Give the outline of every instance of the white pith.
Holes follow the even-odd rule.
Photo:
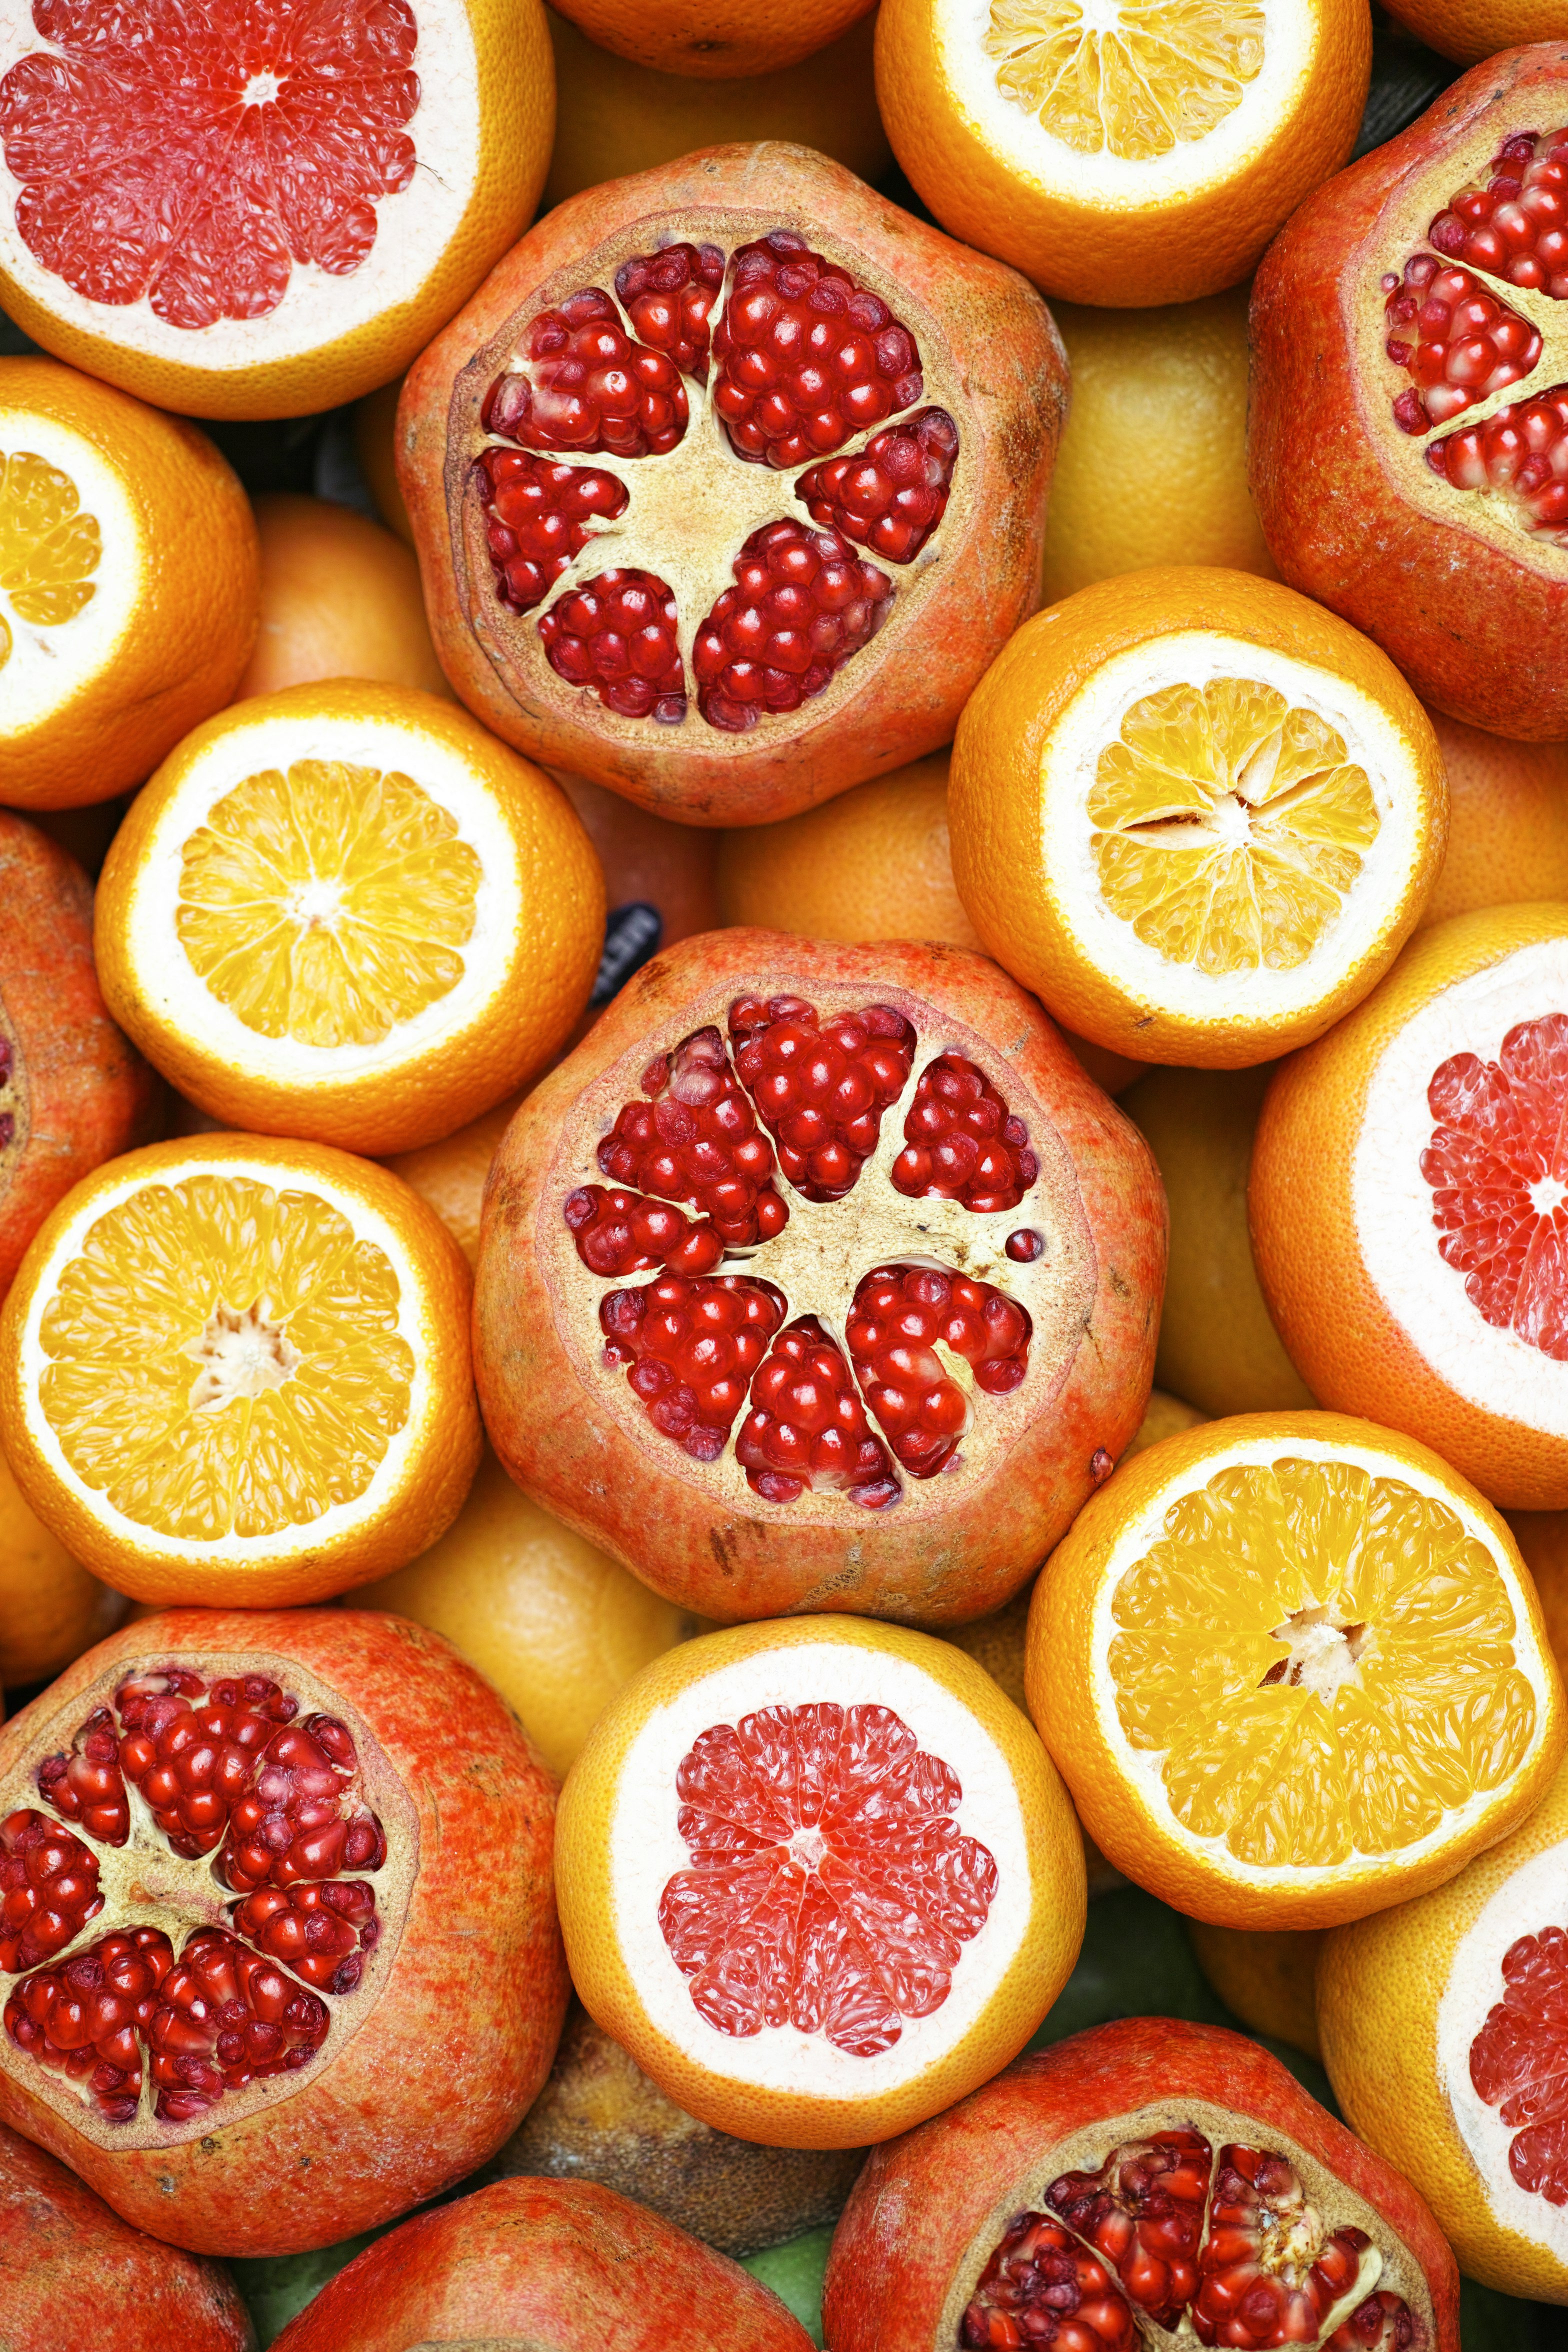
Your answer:
[[[1491,2009],[1504,1998],[1503,1957],[1518,1939],[1552,1926],[1568,1927],[1568,1841],[1527,1858],[1503,1881],[1456,1946],[1436,2011],[1435,2036],[1440,2093],[1447,2099],[1456,2127],[1476,2168],[1480,2192],[1498,2224],[1514,2230],[1568,2266],[1568,2210],[1519,2186],[1510,2168],[1509,2149],[1521,2126],[1509,2126],[1476,2090],[1469,2073],[1469,2052]]]
[[[218,1160],[205,1158],[195,1141],[188,1159],[153,1172],[139,1169],[121,1174],[76,1207],[59,1233],[33,1294],[18,1340],[19,1381],[27,1423],[38,1451],[72,1497],[106,1531],[132,1549],[191,1561],[232,1560],[237,1565],[315,1552],[384,1511],[389,1492],[404,1484],[408,1461],[426,1445],[428,1425],[443,1403],[430,1379],[429,1363],[437,1336],[423,1276],[397,1229],[376,1208],[311,1164],[294,1176],[278,1160],[240,1154]],[[304,1523],[249,1538],[229,1533],[198,1541],[147,1526],[121,1513],[101,1492],[88,1486],[70,1464],[39,1402],[38,1384],[50,1360],[40,1340],[40,1327],[64,1268],[79,1253],[90,1228],[132,1195],[150,1187],[172,1187],[206,1172],[226,1181],[249,1179],[279,1193],[295,1192],[325,1200],[343,1215],[357,1236],[384,1251],[399,1283],[396,1329],[415,1355],[407,1414],[361,1495]],[[222,1303],[242,1311],[254,1302],[231,1298]]]
[[[998,87],[999,63],[983,47],[991,20],[991,0],[932,0],[931,26],[941,72],[967,128],[1024,183],[1047,199],[1116,213],[1138,213],[1198,194],[1240,175],[1276,138],[1300,103],[1317,59],[1321,37],[1316,13],[1295,0],[1260,0],[1265,11],[1264,63],[1232,110],[1203,138],[1176,143],[1165,155],[1142,161],[1114,155],[1107,146],[1097,153],[1084,152],[1058,138]]]
[[[1514,1777],[1526,1774],[1552,1728],[1551,1686],[1555,1675],[1549,1657],[1530,1633],[1531,1614],[1520,1577],[1480,1516],[1459,1493],[1417,1465],[1354,1441],[1252,1436],[1217,1448],[1196,1464],[1175,1471],[1125,1527],[1104,1561],[1094,1600],[1090,1633],[1090,1696],[1094,1717],[1121,1770],[1163,1834],[1211,1871],[1242,1885],[1296,1893],[1385,1876],[1392,1868],[1406,1873],[1429,1854],[1462,1841],[1469,1828],[1495,1809],[1505,1790],[1477,1791],[1423,1837],[1384,1853],[1354,1853],[1346,1863],[1258,1865],[1233,1853],[1224,1834],[1196,1835],[1178,1820],[1163,1784],[1163,1770],[1169,1751],[1135,1747],[1121,1729],[1109,1652],[1120,1630],[1112,1612],[1118,1586],[1125,1574],[1163,1538],[1167,1511],[1182,1496],[1200,1490],[1228,1467],[1293,1460],[1351,1464],[1374,1477],[1397,1481],[1446,1507],[1492,1559],[1514,1615],[1513,1663],[1531,1686],[1535,1701],[1535,1728]]]
[[[193,758],[152,828],[125,899],[124,947],[138,991],[153,1019],[247,1078],[306,1087],[319,1096],[374,1076],[389,1077],[483,1024],[511,985],[513,958],[521,920],[524,880],[519,846],[504,819],[494,782],[454,745],[394,719],[372,717],[277,716],[246,722],[242,706],[237,720]],[[219,800],[247,778],[303,761],[340,761],[381,773],[405,773],[456,820],[458,835],[478,855],[483,869],[473,904],[474,930],[459,950],[464,971],[455,986],[374,1042],[328,1046],[259,1034],[218,997],[195,969],[176,932],[184,847]],[[317,916],[330,921],[336,893],[323,884]]]
[[[24,620],[0,586],[0,614],[11,636],[9,657],[0,666],[0,758],[5,741],[36,726],[71,699],[87,682],[110,671],[134,616],[148,577],[150,551],[143,522],[122,478],[84,436],[64,424],[25,406],[0,404],[0,459],[31,453],[68,476],[77,487],[79,511],[94,516],[99,525],[102,553],[91,578],[95,592],[79,612],[57,626]]]
[[[624,1961],[651,2023],[711,2079],[787,2095],[806,2092],[827,2100],[877,2099],[928,2070],[959,2044],[979,2019],[1022,1945],[1033,1903],[1026,1827],[1012,1770],[1003,1751],[977,1717],[934,1676],[908,1659],[825,1638],[731,1662],[696,1680],[652,1713],[622,1758],[607,1835],[614,1932]],[[925,1751],[945,1760],[963,1784],[956,1825],[988,1848],[997,1865],[997,1888],[984,1927],[961,1951],[946,2001],[926,2019],[905,2019],[899,2042],[873,2057],[855,2057],[788,2024],[743,2039],[724,2033],[702,2019],[666,1944],[658,1916],[667,1881],[692,1864],[679,1827],[676,1775],[683,1759],[704,1731],[768,1707],[819,1704],[886,1706],[900,1716]]]
[[[16,229],[16,208],[22,184],[0,163],[0,264],[31,297],[69,326],[163,361],[230,374],[298,355],[352,334],[415,294],[444,259],[472,194],[480,167],[481,140],[478,62],[467,0],[408,0],[419,30],[412,68],[420,83],[419,103],[403,132],[415,142],[418,160],[414,177],[403,193],[374,200],[378,222],[375,242],[355,271],[336,277],[311,264],[292,263],[288,288],[277,308],[260,319],[222,320],[200,329],[182,329],[158,318],[145,296],[131,305],[110,305],[86,297],[36,260]],[[0,78],[29,52],[56,53],[33,25],[31,0],[0,0]]]
[[[1384,1046],[1370,1076],[1351,1160],[1350,1189],[1359,1250],[1370,1282],[1416,1351],[1437,1378],[1478,1406],[1552,1437],[1568,1437],[1568,1362],[1554,1359],[1512,1330],[1490,1326],[1465,1293],[1466,1276],[1440,1256],[1431,1187],[1421,1173],[1420,1160],[1435,1129],[1426,1094],[1436,1070],[1454,1055],[1468,1052],[1492,1063],[1514,1024],[1568,1009],[1568,937],[1533,941],[1442,989],[1416,1010]]]
[[[1258,1024],[1311,1006],[1336,989],[1373,947],[1406,891],[1421,848],[1417,773],[1410,744],[1374,699],[1347,679],[1299,658],[1220,632],[1184,629],[1131,646],[1102,664],[1071,699],[1050,730],[1041,755],[1040,860],[1052,887],[1052,916],[1087,961],[1109,974],[1130,998],[1153,1011],[1205,1021],[1244,1016]],[[1345,740],[1347,761],[1365,771],[1380,819],[1378,834],[1363,853],[1361,871],[1310,953],[1290,971],[1273,971],[1262,964],[1215,974],[1166,957],[1105,902],[1093,851],[1094,826],[1087,811],[1101,753],[1117,740],[1127,713],[1141,698],[1182,682],[1201,688],[1226,677],[1260,681],[1329,722]]]

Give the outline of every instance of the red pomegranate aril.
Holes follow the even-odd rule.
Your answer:
[[[638,1271],[660,1268],[687,1276],[709,1273],[723,1259],[723,1244],[710,1223],[693,1224],[677,1207],[621,1189],[590,1185],[574,1190],[563,1205],[564,1219],[574,1236],[579,1257],[595,1275],[621,1278]]]
[[[667,724],[679,724],[687,715],[684,668],[679,647],[676,603],[668,584],[652,574],[637,569],[610,569],[560,596],[541,617],[537,627],[551,667],[568,682],[586,688],[606,708],[626,717],[649,717]]]
[[[1500,495],[1512,507],[1522,528],[1553,544],[1568,545],[1568,386],[1558,386],[1499,410],[1487,421],[1429,444],[1426,453],[1428,464],[1456,488]]]
[[[1408,2352],[1415,2340],[1415,2320],[1404,2298],[1381,2289],[1355,2308],[1326,2341],[1323,2352]]]
[[[331,1717],[314,1716],[279,1732],[269,1745],[254,1788],[233,1807],[231,1835],[218,1862],[219,1874],[233,1890],[243,1895],[264,1884],[285,1888],[305,1879],[321,1880],[345,1870],[379,1870],[385,1859],[385,1841],[379,1822],[358,1802],[353,1780],[356,1760],[345,1729]]]
[[[666,454],[679,444],[687,426],[688,404],[679,368],[668,352],[651,350],[629,338],[613,299],[600,289],[589,287],[534,319],[528,331],[524,368],[498,376],[487,396],[481,416],[486,430],[543,452],[607,452],[632,459]]]
[[[270,1960],[255,1954],[223,1929],[197,1929],[162,1979],[146,2032],[158,2119],[183,2122],[216,2105],[226,2092],[307,2065],[327,2036],[329,2012],[316,1994],[304,1990]]]
[[[840,457],[812,468],[796,482],[796,493],[817,524],[900,564],[911,562],[938,526],[946,509],[959,438],[952,417],[942,409],[931,409],[877,434],[858,455]]]
[[[901,1488],[885,1447],[873,1434],[843,1355],[817,1318],[807,1315],[784,1329],[751,1385],[749,1412],[736,1442],[736,1454],[753,1490],[773,1504],[790,1504],[813,1486],[829,1486],[842,1490],[863,1507],[881,1509],[897,1501]]]
[[[816,1008],[798,997],[740,998],[730,1011],[729,1027],[737,1046],[735,1070],[776,1144],[784,1174],[806,1198],[817,1202],[836,1201],[849,1192],[877,1145],[883,1111],[901,1094],[911,1066],[916,1040],[910,1022],[889,1006],[837,1015],[823,1028]]]
[[[119,1742],[111,1715],[107,1707],[95,1708],[75,1737],[71,1753],[48,1758],[39,1766],[36,1778],[40,1795],[61,1818],[76,1823],[98,1842],[113,1846],[124,1845],[130,1834],[130,1808],[120,1762]]]
[[[1212,2148],[1194,2130],[1174,2130],[1114,2148],[1097,2173],[1073,2172],[1059,2177],[1047,2191],[1047,2202],[1078,2237],[1087,2240],[1113,2268],[1124,2294],[1162,2327],[1174,2330],[1195,2289],[1212,2167]]]
[[[1200,2342],[1247,2347],[1247,2352],[1318,2341],[1329,2313],[1353,2286],[1368,2239],[1357,2229],[1325,2234],[1292,2167],[1280,2154],[1233,2145],[1219,2151],[1193,2319]]]
[[[668,355],[682,373],[706,383],[708,373],[710,313],[724,278],[724,257],[720,247],[707,243],[698,248],[686,242],[627,261],[616,271],[616,291],[643,344]]]
[[[626,510],[629,495],[622,482],[604,470],[555,463],[521,450],[491,448],[475,460],[488,526],[486,534],[500,597],[510,609],[521,614],[539,604],[594,534],[594,526],[616,519]]]
[[[353,1990],[363,1976],[363,1954],[373,1949],[379,1937],[374,1891],[363,1881],[333,1881],[256,1891],[232,1908],[235,1931],[256,1948],[277,1960],[314,1989],[338,1995]]]
[[[1556,299],[1568,299],[1568,129],[1546,134],[1519,133],[1506,141],[1491,165],[1489,184],[1461,190],[1432,222],[1427,234],[1436,251],[1528,289],[1544,291]]]
[[[1141,2341],[1132,2315],[1103,2263],[1051,2216],[1027,2211],[1015,2219],[989,2262],[963,2318],[959,2341],[965,2352],[1020,2352],[1020,2347],[1041,2347],[1041,2352],[1138,2352]]]
[[[13,1990],[5,2006],[3,2024],[13,2041],[38,2063],[88,2085],[95,2105],[109,2122],[125,2122],[136,2115],[143,2065],[139,2037],[147,2033],[174,1955],[163,1931],[142,1927],[106,1936],[60,1966],[36,1970]]]
[[[968,1423],[969,1410],[963,1391],[947,1371],[935,1349],[938,1340],[970,1363],[977,1386],[993,1394],[1007,1393],[1025,1379],[1032,1325],[1026,1310],[991,1286],[922,1266],[889,1266],[872,1271],[858,1286],[846,1331],[850,1356],[871,1412],[883,1429],[897,1460],[916,1476],[929,1477],[947,1465]]]
[[[1022,1121],[1012,1116],[990,1082],[973,1063],[958,1055],[945,1054],[933,1060],[922,1073],[903,1127],[907,1149],[894,1160],[890,1180],[897,1190],[907,1196],[955,1199],[978,1214],[1016,1207],[1037,1179],[1039,1167]]]
[[[664,1276],[640,1288],[612,1292],[600,1306],[608,1361],[626,1363],[630,1385],[656,1427],[695,1460],[712,1461],[721,1453],[764,1352],[783,1319],[783,1301],[771,1286],[729,1277],[696,1280]]]
[[[0,1970],[12,1973],[31,1968],[60,1952],[103,1907],[97,1860],[85,1845],[34,1810],[17,1810],[0,1822]]]
[[[246,1685],[217,1684],[198,1708],[201,1687],[188,1688],[196,1678],[182,1675],[146,1676],[126,1684],[116,1693],[115,1710],[125,1731],[119,1747],[121,1769],[139,1790],[175,1851],[193,1858],[213,1851],[220,1842],[236,1801],[250,1788],[260,1752],[298,1709],[275,1684],[254,1676]]]
[[[810,531],[794,520],[780,520],[752,533],[733,564],[736,585],[722,592],[697,633],[692,656],[701,714],[708,723],[724,731],[745,732],[769,712],[787,712],[823,691],[837,670],[873,636],[887,615],[894,584],[836,531]]]
[[[598,1145],[600,1171],[621,1186],[693,1205],[710,1220],[726,1247],[748,1247],[784,1230],[789,1210],[772,1183],[775,1157],[767,1138],[759,1131],[753,1108],[737,1082],[723,1039],[717,1027],[707,1027],[683,1041],[667,1059],[662,1076],[652,1067],[641,1081],[647,1100],[624,1104],[610,1135]]]
[[[1402,429],[1416,435],[1447,422],[1481,400],[1526,376],[1538,362],[1542,346],[1541,334],[1527,319],[1505,306],[1466,268],[1442,266],[1434,255],[1418,251],[1405,262],[1403,278],[1384,278],[1387,356],[1413,377],[1413,386],[1395,399],[1393,412]]]

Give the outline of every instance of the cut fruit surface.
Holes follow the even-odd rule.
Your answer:
[[[1205,1920],[1261,1928],[1332,1925],[1443,1878],[1528,1811],[1557,1761],[1568,1726],[1533,1592],[1503,1523],[1434,1455],[1365,1424],[1321,1414],[1277,1414],[1211,1423],[1147,1451],[1091,1501],[1055,1556],[1031,1611],[1027,1672],[1030,1704],[1095,1841],[1121,1870]]]
[[[119,1017],[184,1096],[236,1127],[298,1135],[380,1154],[443,1138],[516,1091],[566,1039],[594,984],[603,943],[604,884],[596,855],[559,786],[446,702],[411,689],[345,679],[304,685],[239,703],[184,742],[139,798],[134,819],[121,829],[100,886],[96,919],[99,966]]]
[[[126,1156],[68,1195],[8,1303],[12,1371],[5,1407],[6,1452],[30,1500],[79,1558],[144,1599],[243,1586],[258,1599],[316,1597],[400,1565],[444,1528],[465,1494],[479,1447],[462,1322],[468,1284],[458,1251],[426,1207],[385,1172],[316,1147],[206,1136]]]
[[[563,1922],[574,1979],[589,2010],[679,2105],[724,2131],[781,2146],[849,2147],[900,2130],[994,2069],[1026,2039],[1076,1956],[1084,1908],[1081,1846],[1065,1792],[1026,1724],[974,1663],[950,1645],[871,1622],[829,1617],[742,1627],[682,1645],[643,1671],[607,1709],[574,1769],[563,1802],[558,1848]]]
[[[1051,137],[1086,156],[1105,152],[1127,162],[1145,163],[1182,143],[1203,140],[1235,110],[1264,65],[1267,11],[1260,0],[1194,6],[1184,0],[1149,0],[1117,10],[1109,26],[1087,16],[1079,0],[994,0],[982,47],[996,66],[997,89],[1035,118]]]
[[[78,488],[70,476],[30,452],[19,451],[0,457],[0,593],[19,620],[56,628],[82,610],[95,593],[94,579],[103,547],[97,518],[81,511]],[[0,613],[0,667],[11,656],[12,632]]]

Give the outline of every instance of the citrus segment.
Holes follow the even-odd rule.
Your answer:
[[[1521,2188],[1560,2206],[1568,2200],[1568,1933],[1555,1924],[1521,1937],[1504,1956],[1501,1971],[1506,1988],[1470,2046],[1469,2073],[1475,2090],[1515,2134],[1509,2149],[1510,2170]]]
[[[1263,66],[1266,11],[1251,0],[1126,0],[1107,17],[1080,0],[993,0],[984,49],[997,64],[997,87],[1057,138],[1086,155],[1107,150],[1115,156],[1139,162],[1168,152],[1177,142],[1201,140],[1233,110]]]
[[[97,518],[80,511],[78,488],[68,474],[30,452],[0,456],[0,667],[10,656],[12,638],[3,613],[6,603],[23,621],[58,628],[84,608],[96,592],[93,580],[103,549]]]
[[[1568,1160],[1563,1126],[1568,1108],[1568,1014],[1552,1013],[1510,1029],[1494,1062],[1483,1063],[1472,1052],[1448,1057],[1434,1073],[1426,1095],[1436,1125],[1420,1166],[1432,1192],[1440,1255],[1466,1276],[1466,1294],[1491,1327],[1512,1330],[1550,1357],[1568,1358],[1568,1188],[1563,1181]]]

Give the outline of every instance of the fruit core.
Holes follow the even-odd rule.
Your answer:
[[[958,430],[947,411],[922,402],[924,377],[916,339],[882,298],[782,227],[729,252],[715,244],[671,241],[622,264],[609,286],[584,285],[521,325],[517,351],[487,393],[480,421],[492,439],[473,467],[498,600],[514,614],[536,614],[539,643],[551,670],[616,716],[658,727],[686,723],[694,695],[700,725],[742,734],[816,698],[876,635],[912,564],[932,561],[959,453]]]
[[[1050,1276],[1048,1242],[1026,1207],[1040,1180],[1027,1129],[974,1061],[952,1050],[924,1057],[913,1022],[887,1003],[825,1014],[803,997],[735,997],[725,1032],[706,1025],[654,1057],[595,1150],[603,1181],[574,1188],[561,1210],[584,1269],[602,1280],[648,1279],[605,1292],[597,1309],[605,1370],[625,1378],[661,1441],[700,1465],[732,1455],[762,1501],[789,1507],[816,1493],[878,1512],[898,1505],[911,1481],[963,1470],[964,1442],[1026,1378],[1036,1326],[1016,1288]],[[902,1108],[901,1150],[883,1144],[883,1118]]]
[[[1495,1062],[1468,1052],[1450,1056],[1434,1073],[1426,1094],[1434,1129],[1419,1162],[1433,1200],[1433,1222],[1442,1259],[1464,1276],[1466,1296],[1489,1326],[1510,1332],[1554,1360],[1568,1360],[1568,1140],[1563,1130],[1568,1109],[1568,1014],[1553,1012],[1517,1024],[1507,1033]]]
[[[1337,919],[1382,823],[1366,772],[1349,759],[1343,737],[1317,713],[1255,678],[1219,677],[1201,688],[1179,682],[1141,698],[1123,715],[1118,739],[1102,749],[1088,803],[1092,851],[1104,904],[1163,959],[1214,975],[1296,968],[1308,959]]]
[[[4,1989],[3,2030],[16,2053],[48,2073],[103,2126],[194,2124],[235,2094],[313,2065],[328,2040],[336,2006],[351,2013],[385,1923],[374,1880],[387,1862],[387,1838],[365,1800],[361,1755],[349,1727],[259,1673],[216,1676],[170,1660],[133,1673],[81,1718],[68,1749],[44,1758],[35,1775],[37,1800],[0,1818],[0,1977],[15,1979]]]
[[[450,812],[407,775],[320,758],[248,775],[216,802],[183,844],[174,929],[192,968],[216,998],[252,1033],[323,1050],[374,1045],[452,991],[465,975],[462,950],[472,937],[483,865]]]
[[[1515,1612],[1496,1560],[1447,1505],[1403,1482],[1345,1461],[1280,1460],[1226,1467],[1169,1506],[1160,1538],[1120,1577],[1112,1594],[1110,1663],[1121,1729],[1132,1748],[1154,1756],[1174,1819],[1254,1869],[1340,1866],[1353,1856],[1394,1853],[1438,1830],[1450,1811],[1506,1782],[1526,1755],[1537,1724],[1535,1694],[1515,1661]]]
[[[101,535],[97,518],[81,510],[78,488],[68,474],[34,453],[0,453],[0,669],[10,660],[15,642],[12,620],[34,628],[57,629],[84,609],[95,593],[94,575],[101,558]]]
[[[1426,245],[1383,278],[1388,362],[1409,380],[1392,400],[1393,415],[1401,431],[1424,441],[1426,464],[1453,489],[1486,497],[1507,526],[1543,544],[1568,548],[1568,382],[1538,385],[1521,399],[1497,404],[1498,394],[1565,363],[1568,336],[1552,306],[1568,299],[1568,131],[1519,131],[1503,140],[1485,173],[1457,191],[1429,224]],[[1454,433],[1437,434],[1438,429],[1487,403],[1492,412]],[[1501,284],[1515,289],[1513,302],[1494,289]]]
[[[33,26],[48,47],[23,56],[0,81],[0,149],[16,183],[16,230],[38,264],[91,302],[121,307],[146,299],[156,318],[181,331],[268,316],[282,300],[299,264],[341,277],[358,269],[378,233],[377,203],[410,186],[417,157],[406,128],[419,106],[420,84],[412,68],[419,31],[408,0],[345,0],[327,10],[304,0],[209,0],[200,10],[162,9],[153,32],[107,0],[33,0]]]
[[[1285,2346],[1322,2345],[1325,2352],[1405,2352],[1416,2339],[1415,2319],[1404,2299],[1377,2286],[1384,2258],[1366,2232],[1354,2225],[1332,2229],[1310,2201],[1298,2169],[1286,2155],[1265,2146],[1214,2143],[1192,2127],[1174,2126],[1113,2147],[1098,2170],[1065,2172],[1045,2190],[1045,2210],[1018,2213],[991,2255],[962,2321],[959,2342],[966,2352],[1019,2352],[1019,2347],[1059,2347],[1059,2352],[1141,2352],[1153,2330],[1253,2352]]]
[[[679,1828],[692,1864],[668,1881],[659,1906],[659,1927],[699,2013],[719,2032],[740,2039],[787,2024],[855,2057],[873,2057],[900,2041],[905,2021],[931,2016],[945,2003],[963,1948],[984,1927],[999,1876],[993,1854],[955,1823],[963,1786],[945,1761],[921,1749],[913,1731],[887,1706],[823,1704],[773,1707],[705,1730],[681,1761],[676,1779]]]
[[[1254,0],[992,0],[983,49],[994,65],[999,93],[1039,121],[1044,130],[1076,152],[1144,163],[1205,137],[1233,113],[1263,68],[1267,12]]]
[[[1470,2046],[1469,2071],[1475,2090],[1513,2133],[1509,2150],[1510,2171],[1519,2187],[1557,2207],[1568,2205],[1568,1932],[1555,1924],[1516,1939],[1502,1959],[1503,1996],[1489,2011]]]
[[[408,1414],[416,1359],[399,1327],[400,1283],[390,1259],[326,1199],[214,1171],[139,1189],[98,1217],[58,1273],[38,1328],[46,1364],[37,1388],[41,1410],[75,1475],[135,1524],[189,1541],[268,1537],[302,1526],[365,1492]]]

